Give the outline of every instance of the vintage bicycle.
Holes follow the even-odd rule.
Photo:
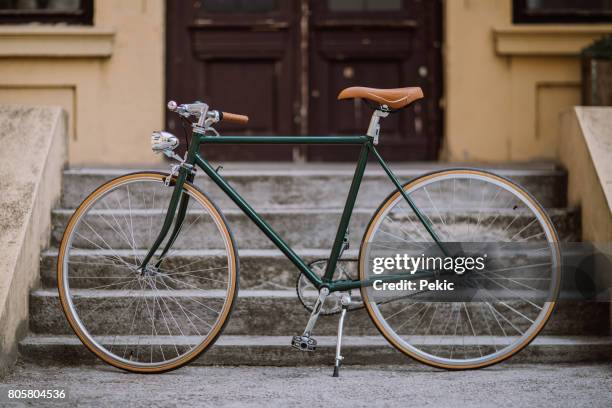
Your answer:
[[[247,116],[213,110],[204,102],[179,105],[171,101],[167,107],[192,127],[184,158],[175,153],[180,140],[168,132],[154,132],[151,148],[177,161],[170,172],[145,171],[124,175],[101,185],[80,204],[68,222],[58,253],[57,279],[61,305],[71,327],[83,344],[101,360],[118,368],[139,373],[161,373],[188,364],[215,343],[229,319],[238,294],[239,256],[230,226],[219,208],[194,183],[196,168],[209,177],[293,264],[299,274],[297,295],[311,313],[304,332],[291,338],[291,345],[301,351],[314,351],[317,343],[312,334],[319,315],[339,313],[334,376],[340,365],[343,326],[346,312],[363,307],[379,331],[397,350],[423,363],[445,369],[471,369],[489,366],[507,359],[528,345],[543,328],[555,306],[554,298],[528,298],[519,294],[534,288],[557,290],[560,258],[557,232],[546,212],[536,199],[516,183],[487,171],[461,168],[435,171],[402,184],[379,153],[380,121],[424,96],[420,88],[379,89],[351,86],[340,93],[337,99],[362,99],[374,109],[366,135],[348,136],[221,136],[214,126],[223,122],[247,123]],[[329,258],[308,264],[224,178],[206,158],[206,146],[213,144],[309,144],[362,146]],[[367,273],[372,260],[370,248],[396,249],[414,243],[420,252],[423,243],[440,249],[445,256],[453,258],[461,254],[451,243],[477,241],[503,244],[517,242],[540,243],[539,257],[513,269],[517,257],[510,259],[510,267],[453,276],[488,292],[481,301],[435,301],[426,290],[394,297],[374,298],[371,291],[374,281],[394,282],[415,277],[405,273],[377,276]],[[364,233],[354,276],[341,265],[346,248],[349,224],[368,160],[373,157],[383,169],[396,190],[381,201]],[[492,284],[519,293],[514,299],[496,297]],[[545,264],[544,273],[537,276],[525,271]],[[95,301],[82,301],[85,293],[94,294]],[[96,249],[95,255],[85,256],[90,249]]]

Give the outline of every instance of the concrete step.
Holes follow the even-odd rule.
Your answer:
[[[294,290],[241,290],[225,332],[227,334],[254,335],[291,335],[301,333],[305,327],[309,314],[299,301]],[[145,334],[150,333],[150,326],[144,317],[134,325],[134,318],[117,320],[117,316],[124,316],[126,307],[133,305],[134,293],[151,298],[156,295],[161,298],[168,297],[167,306],[182,327],[187,328],[189,324],[178,309],[175,301],[168,298],[169,294],[162,291],[132,292],[125,290],[104,291],[100,290],[82,290],[76,293],[73,301],[80,310],[97,310],[95,319],[87,318],[86,323],[90,329],[105,333],[111,328],[115,334],[140,333]],[[557,335],[608,334],[609,304],[563,301],[557,305],[553,315],[544,329],[544,333]],[[68,334],[72,332],[61,309],[57,290],[41,289],[32,292],[30,298],[30,330],[37,334]],[[196,292],[191,290],[171,291],[172,296],[182,299],[181,305],[203,314],[208,313],[202,305],[219,305],[223,298],[223,291]],[[350,335],[371,335],[377,332],[364,309],[350,312],[346,332]],[[321,335],[333,335],[337,329],[337,316],[321,316],[314,332]],[[417,333],[441,333],[445,320],[440,317],[446,315],[444,305],[432,313],[438,313],[433,326],[417,325]],[[472,313],[472,323],[477,333],[488,332],[486,326],[491,319],[483,315],[482,309],[474,307]],[[507,300],[507,303],[528,317],[535,318],[532,307]],[[384,307],[387,317],[407,306],[404,302],[391,302]],[[520,328],[525,321],[508,310],[504,316]],[[413,330],[414,324],[405,325],[408,334]],[[201,315],[207,320],[215,317]]]
[[[305,209],[297,210],[278,209],[263,211],[261,215],[293,248],[331,248],[342,211],[338,209]],[[453,235],[453,241],[475,240],[490,241],[487,237],[494,236],[508,237],[525,231],[524,227],[532,222],[531,213],[522,210],[504,209],[478,209],[448,212],[443,207],[434,212],[423,211],[447,220],[452,220],[452,227],[445,227],[442,236]],[[90,232],[90,236],[100,241],[97,245],[103,245],[102,240],[114,243],[112,249],[129,248],[130,241],[135,241],[137,248],[147,248],[156,237],[153,226],[162,224],[165,210],[91,210],[87,219],[90,226],[99,234],[100,239]],[[174,247],[178,249],[218,249],[223,243],[210,218],[202,212],[193,211],[187,214],[185,223],[190,226],[189,234],[180,236]],[[225,215],[237,242],[238,248],[267,249],[274,247],[264,234],[239,210],[227,210]],[[572,209],[550,209],[549,213],[562,241],[578,241],[579,211]],[[365,229],[375,210],[371,209],[358,209],[353,212],[350,227],[350,243],[353,248],[358,248]],[[425,227],[416,224],[416,217],[407,213],[397,220],[407,241],[423,241],[427,234]],[[52,245],[59,246],[66,224],[74,210],[60,209],[52,212]],[[73,244],[80,248],[97,249],[89,239],[76,237]],[[133,226],[133,237],[129,240],[119,238],[118,227],[129,232]],[[467,230],[470,239],[463,238]]]
[[[271,249],[239,249],[240,265],[240,289],[294,289],[299,271],[279,250]],[[74,250],[71,266],[74,276],[86,277],[113,276],[114,267],[105,264],[99,265],[100,259],[110,257],[110,250]],[[211,258],[219,255],[222,251],[179,250],[167,261],[172,263],[165,266],[169,269],[180,268],[188,264],[189,270],[195,270],[204,269]],[[57,284],[56,274],[57,258],[57,249],[50,249],[42,253],[40,270],[42,287],[55,288]],[[308,263],[316,260],[329,258],[330,249],[301,249],[297,253]],[[114,254],[131,263],[134,252],[130,250],[117,250]],[[344,255],[344,259],[357,259],[358,250],[347,250]],[[356,273],[356,260],[342,263],[347,268]],[[96,286],[91,280],[83,279],[78,281],[84,288]],[[146,251],[140,250],[135,253],[140,259],[146,255]]]
[[[70,274],[79,278],[71,280],[71,287],[85,289],[114,283],[119,275],[128,278],[132,271],[128,266],[145,257],[148,251],[123,249],[118,250],[76,249],[71,252],[70,263]],[[240,265],[240,289],[294,289],[299,271],[279,250],[267,249],[239,249]],[[186,250],[174,250],[171,256],[166,258],[162,267],[167,271],[181,272],[181,281],[202,288],[202,277],[207,277],[206,289],[224,289],[227,272],[226,265],[227,260],[223,250]],[[505,253],[497,252],[494,259],[490,258],[487,268],[491,270],[502,268],[504,272],[509,273],[514,266],[523,278],[527,277],[524,266],[541,264],[547,261],[543,258],[546,254],[539,249],[532,251],[522,248],[517,258],[517,248],[511,248]],[[55,288],[57,284],[57,249],[49,249],[42,253],[40,267],[42,288]],[[358,260],[359,252],[356,248],[345,251],[340,262],[340,269],[346,272],[349,278],[356,279],[358,275]],[[296,252],[307,263],[318,261],[316,271],[322,273],[326,260],[329,256],[329,249],[301,249]],[[543,268],[536,268],[531,270],[532,277],[542,277]],[[563,251],[564,259],[572,259],[570,251]]]
[[[354,164],[325,164],[321,163],[300,165],[269,163],[231,163],[220,173],[257,209],[282,207],[291,208],[327,208],[342,207],[350,186],[354,170]],[[566,172],[551,164],[521,164],[521,165],[491,168],[489,170],[513,180],[527,189],[547,208],[558,208],[566,206],[566,188],[567,176]],[[76,208],[86,196],[101,184],[113,178],[135,171],[126,169],[71,169],[65,171],[61,207],[66,208]],[[381,168],[376,163],[371,163],[365,175],[357,205],[361,207],[377,207],[392,190],[393,186]],[[428,172],[453,167],[453,165],[424,163],[420,164],[395,164],[391,166],[401,181],[406,182]],[[203,175],[199,174],[195,182],[222,208],[233,205],[221,191]]]
[[[271,249],[240,249],[240,289],[295,289],[299,271],[279,250]],[[74,276],[87,277],[113,276],[113,270],[124,272],[125,268],[106,265],[104,261],[100,264],[100,258],[108,259],[111,251],[95,250],[75,250],[72,260],[71,269]],[[221,253],[221,251],[180,250],[175,252],[171,258],[166,260],[166,267],[173,268],[173,262],[177,265],[189,265],[190,270],[198,270],[205,269],[205,265]],[[49,249],[42,253],[40,267],[41,281],[43,288],[57,288],[57,249]],[[299,255],[308,263],[329,257],[329,249],[303,249],[298,251]],[[356,278],[358,250],[349,250],[344,253],[342,264]],[[133,262],[133,250],[117,250],[115,255],[129,262]],[[101,283],[86,279],[80,279],[78,283],[84,288],[91,287]],[[146,255],[146,251],[140,250],[135,253],[140,259]],[[226,271],[218,271],[219,277]],[[214,277],[214,272],[210,272],[209,277]]]
[[[197,365],[242,365],[281,366],[332,365],[334,360],[335,336],[317,336],[318,350],[311,353],[301,352],[290,348],[290,336],[240,336],[222,335],[213,347],[190,364]],[[541,336],[537,337],[528,347],[508,360],[503,364],[530,363],[574,363],[610,361],[612,357],[612,338],[608,336]],[[21,358],[27,362],[39,364],[62,364],[77,365],[101,363],[100,361],[82,345],[76,336],[36,336],[30,335],[20,342],[19,347]],[[389,345],[382,336],[345,336],[343,340],[343,365],[418,364]],[[116,346],[134,348],[137,343],[135,338],[120,337],[112,340]],[[161,344],[162,347],[169,348],[171,344]],[[428,340],[437,344],[438,338]],[[458,344],[457,348],[464,347]]]

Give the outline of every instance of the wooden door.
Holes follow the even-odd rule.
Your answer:
[[[295,135],[294,108],[296,104],[297,72],[295,47],[298,24],[294,1],[274,0],[167,0],[167,98],[182,102],[203,100],[213,108],[249,115],[250,119],[248,126],[229,124],[222,124],[223,133],[227,135],[252,134],[257,135]],[[290,146],[227,146],[206,146],[206,157],[212,159],[251,160],[292,160],[294,148]],[[167,117],[167,128],[172,132],[180,132],[180,119],[170,113]]]
[[[364,134],[372,111],[361,102],[337,101],[335,96],[345,87],[356,85],[379,87],[422,86],[426,99],[383,121],[380,149],[387,160],[402,161],[436,159],[442,130],[440,102],[442,92],[441,73],[441,2],[437,0],[221,0],[176,1],[168,0],[167,5],[167,98],[179,101],[205,100],[214,108],[248,114],[252,118],[248,126],[223,125],[223,134],[298,135]],[[277,161],[303,159],[311,161],[339,161],[354,160],[357,153],[354,148],[342,146],[318,146],[300,147],[267,145],[207,147],[207,157],[228,160],[266,160]],[[177,118],[169,114],[166,125],[170,131],[179,132]]]
[[[310,47],[310,129],[312,134],[363,134],[367,128],[372,110],[360,101],[337,101],[336,97],[343,88],[354,85],[388,88],[408,86],[421,86],[427,98],[412,104],[408,108],[381,121],[380,151],[387,160],[401,161],[418,160],[432,160],[437,158],[441,129],[441,116],[439,101],[441,97],[440,48],[440,2],[426,0],[320,0],[311,2]],[[353,160],[357,153],[354,148],[350,154],[338,147],[314,146],[308,148],[308,160]]]

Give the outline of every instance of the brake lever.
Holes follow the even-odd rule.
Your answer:
[[[206,115],[206,113],[208,110],[208,105],[200,102],[197,102],[191,105],[201,104],[202,108],[198,111],[194,111],[190,108],[191,104],[185,104],[179,105],[174,101],[168,101],[167,108],[171,111],[177,113],[178,115],[188,119],[193,116],[194,117],[199,118]]]

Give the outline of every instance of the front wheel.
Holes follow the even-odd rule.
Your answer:
[[[560,256],[557,233],[550,219],[540,204],[524,189],[505,178],[480,170],[458,169],[437,172],[420,177],[405,185],[403,189],[420,211],[424,219],[441,241],[457,253],[465,256],[465,248],[487,248],[498,255],[493,259],[489,259],[485,269],[451,273],[451,280],[461,285],[472,298],[449,297],[442,287],[427,286],[427,282],[442,281],[440,273],[441,263],[431,262],[435,271],[422,287],[406,291],[380,292],[366,284],[360,289],[368,314],[384,337],[401,352],[431,366],[447,369],[475,369],[498,363],[512,356],[529,344],[542,329],[553,311],[560,281]],[[360,281],[375,280],[382,273],[380,269],[373,273],[374,258],[391,258],[397,254],[408,254],[426,261],[431,249],[438,246],[399,191],[390,195],[376,212],[366,230],[360,250],[359,271]]]
[[[221,213],[205,195],[189,182],[184,184],[181,200],[187,200],[186,215],[180,227],[180,233],[168,252],[162,253],[170,232],[144,271],[139,267],[160,231],[174,186],[165,184],[167,173],[143,172],[127,175],[111,180],[91,193],[76,210],[68,222],[58,253],[57,280],[61,305],[72,329],[87,348],[104,361],[118,368],[139,373],[156,373],[172,370],[188,363],[213,344],[227,321],[238,290],[238,259],[232,235]],[[176,216],[171,231],[177,222]]]

